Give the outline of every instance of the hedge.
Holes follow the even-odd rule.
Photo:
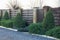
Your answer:
[[[1,26],[12,28],[13,28],[13,21],[9,20],[4,20],[0,21],[1,22]]]
[[[41,23],[34,23],[28,26],[29,27],[29,31],[30,33],[39,34],[43,34],[44,32],[43,33],[43,28]]]
[[[0,22],[1,20],[1,15],[0,17]],[[0,24],[1,26],[1,21]]]
[[[60,38],[60,26],[56,26],[55,28],[51,29],[50,30],[46,32],[46,35],[52,36],[58,38]]]

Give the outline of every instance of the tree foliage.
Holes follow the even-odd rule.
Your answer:
[[[1,15],[0,17],[0,22],[1,20]]]
[[[51,29],[46,32],[46,35],[52,36],[58,38],[60,38],[60,26],[56,26],[55,28]]]
[[[14,19],[14,26],[19,29],[22,28],[26,27],[25,26],[25,22],[26,24],[25,19],[24,21],[20,13],[17,13],[16,17]]]
[[[46,16],[44,18],[42,25],[44,28],[44,32],[52,28],[54,28],[55,24],[54,23],[54,18],[53,13],[50,9],[46,14]]]
[[[29,26],[29,31],[30,33],[39,34],[43,34],[43,29],[42,24],[38,23],[34,23],[30,25]]]
[[[9,19],[9,15],[7,11],[6,11],[3,17],[3,20],[8,20]]]

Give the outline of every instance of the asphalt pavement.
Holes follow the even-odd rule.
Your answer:
[[[0,28],[0,40],[56,40],[54,39],[44,37],[38,36],[33,35],[22,32],[14,31],[2,28]]]

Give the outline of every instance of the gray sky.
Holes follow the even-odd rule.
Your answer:
[[[40,0],[19,0],[17,1],[20,7],[24,9],[30,9],[35,6],[36,7],[40,7],[40,3],[41,5]],[[46,6],[44,5],[49,6],[50,6],[54,8],[55,7],[59,7],[60,5],[59,4],[59,0],[42,0],[43,2],[42,1],[42,6]],[[0,9],[6,9],[10,8],[6,5],[8,4],[9,6],[9,1],[12,1],[10,0],[0,0]]]

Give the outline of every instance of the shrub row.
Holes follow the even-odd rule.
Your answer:
[[[1,20],[1,15],[0,17],[0,22]],[[0,24],[1,26],[1,21]]]
[[[50,29],[45,32],[43,31],[47,30],[41,25],[43,24],[37,23],[33,23],[35,24],[31,24],[29,27],[29,32],[32,33],[37,34],[46,35],[58,38],[60,38],[60,26],[55,26],[54,28]]]
[[[5,27],[14,28],[18,29],[20,31],[25,31],[26,30],[27,31],[25,27],[26,27],[26,21],[22,18],[21,13],[17,13],[16,17],[15,17],[11,20],[7,11],[6,11],[3,17],[0,17],[3,19],[0,21],[0,25]]]
[[[11,28],[13,28],[13,21],[11,20],[10,19],[8,12],[6,11],[3,17],[1,14],[0,21],[0,25],[3,26]]]
[[[35,33],[39,32],[42,33],[40,32],[41,30],[43,34],[43,31],[45,35],[45,32],[49,30],[50,29],[54,28],[55,27],[54,22],[54,18],[51,10],[49,10],[46,14],[46,16],[44,18],[42,23],[40,24],[36,23],[38,24],[31,24],[29,27],[31,33],[33,30],[33,34],[35,31]]]
[[[10,27],[8,28],[13,28],[13,21],[9,20],[2,20],[1,22],[0,20],[1,26]]]
[[[60,26],[56,26],[55,28],[51,29],[50,30],[46,32],[46,35],[52,36],[58,38],[60,38]]]
[[[38,23],[34,23],[30,25],[29,26],[29,31],[30,33],[39,34],[43,34],[43,29],[42,24]]]
[[[55,37],[60,38],[60,25],[59,27],[55,26],[54,22],[54,18],[53,13],[51,10],[49,10],[44,17],[43,22],[41,23],[34,23],[28,26],[29,28],[29,32],[31,33],[40,34],[47,35]]]

